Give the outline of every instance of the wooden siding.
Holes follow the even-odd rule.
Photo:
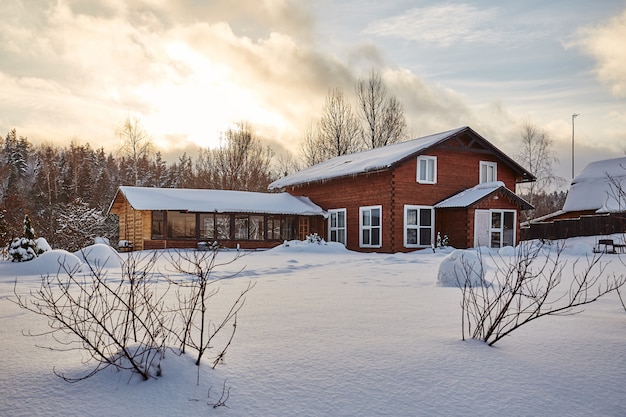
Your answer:
[[[341,178],[324,182],[319,182],[297,187],[291,187],[287,190],[291,195],[306,196],[325,210],[334,209],[346,209],[346,247],[351,250],[391,252],[393,249],[392,244],[390,224],[392,217],[392,195],[391,174],[390,170],[378,173],[374,173],[352,177]],[[382,205],[382,248],[359,248],[359,227],[360,207]],[[318,234],[328,240],[327,222],[325,222]]]

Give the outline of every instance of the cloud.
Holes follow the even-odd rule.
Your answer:
[[[626,97],[626,49],[623,42],[626,38],[626,9],[621,14],[612,18],[606,22],[600,25],[584,28],[579,31],[579,39],[571,45],[578,46],[586,53],[595,59],[596,63],[595,71],[599,80],[610,87],[612,94],[619,97]]]
[[[401,15],[387,18],[371,24],[365,29],[365,33],[381,36],[388,36],[427,43],[433,43],[442,46],[449,46],[457,43],[484,42],[489,43],[498,41],[499,31],[493,28],[497,14],[495,9],[481,9],[468,4],[444,4],[433,6],[410,9]]]
[[[416,133],[426,133],[459,126],[469,113],[460,96],[441,88],[427,86],[423,80],[408,71],[389,67],[373,44],[354,44],[342,58],[325,51],[313,41],[312,20],[305,10],[287,1],[246,2],[246,7],[235,8],[223,1],[212,2],[207,8],[198,8],[197,3],[178,3],[108,1],[93,2],[88,6],[76,0],[43,1],[31,15],[27,9],[13,8],[11,24],[0,25],[0,37],[8,41],[0,46],[0,89],[11,97],[0,103],[0,127],[7,129],[17,127],[21,134],[40,136],[41,140],[62,142],[72,138],[82,138],[110,147],[116,146],[115,129],[130,115],[139,117],[157,144],[166,149],[186,149],[191,145],[215,146],[221,133],[237,121],[248,120],[261,136],[294,152],[298,151],[298,141],[308,125],[318,118],[328,89],[340,86],[351,97],[360,67],[384,69],[389,90],[404,102],[407,116]]]

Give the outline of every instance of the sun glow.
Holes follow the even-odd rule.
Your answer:
[[[219,145],[220,134],[237,122],[245,120],[256,126],[263,126],[264,130],[274,128],[278,131],[284,130],[287,124],[283,117],[276,112],[272,112],[255,94],[253,88],[247,88],[239,82],[236,74],[230,69],[218,63],[182,44],[170,44],[167,49],[171,63],[165,76],[160,82],[146,82],[138,87],[134,93],[149,107],[149,114],[143,116],[143,121],[149,131],[161,137],[177,138],[177,144],[164,139],[164,146],[175,147],[183,147],[190,143],[179,143],[184,138],[188,142],[204,147],[215,147]]]

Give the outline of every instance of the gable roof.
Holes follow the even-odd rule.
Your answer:
[[[521,174],[527,181],[534,181],[535,177],[477,133],[467,126],[456,129],[386,146],[352,154],[339,156],[307,168],[293,174],[284,177],[271,183],[267,188],[272,189],[280,189],[285,187],[316,182],[322,182],[327,180],[378,171],[388,169],[449,139],[462,133],[468,132],[481,141],[517,172]]]
[[[226,190],[189,189],[161,188],[120,186],[113,201],[121,194],[135,210],[162,210],[200,212],[235,213],[279,214],[296,215],[322,215],[326,217],[327,213],[320,207],[315,204],[307,197],[298,197],[285,193],[264,193]],[[109,212],[113,206],[112,202]]]
[[[622,211],[626,211],[626,201],[623,194],[620,198],[617,192],[620,187],[622,191],[626,191],[626,157],[596,161],[589,164],[572,180],[563,208],[565,212],[594,210],[598,213],[602,213]],[[615,182],[615,184],[611,184],[611,180]]]
[[[498,192],[504,193],[504,195],[518,204],[522,210],[533,209],[532,205],[517,195],[507,188],[504,183],[500,181],[483,183],[462,191],[434,205],[435,208],[465,208],[473,205],[483,199]]]

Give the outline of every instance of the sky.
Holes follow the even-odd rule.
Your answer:
[[[0,135],[14,128],[33,143],[69,144],[73,140],[114,151],[121,145],[115,132],[129,116],[138,118],[159,149],[170,156],[218,145],[221,132],[244,120],[278,152],[297,152],[305,130],[319,118],[327,92],[338,86],[353,101],[355,82],[374,70],[380,72],[389,91],[403,103],[410,136],[417,137],[468,125],[511,156],[518,150],[522,123],[529,121],[547,133],[560,160],[555,172],[569,181],[572,169],[572,137],[574,132],[576,174],[590,161],[624,156],[626,144],[626,0],[575,1],[469,2],[341,0],[337,1],[243,0],[239,1],[163,0],[6,0],[0,6]]]

